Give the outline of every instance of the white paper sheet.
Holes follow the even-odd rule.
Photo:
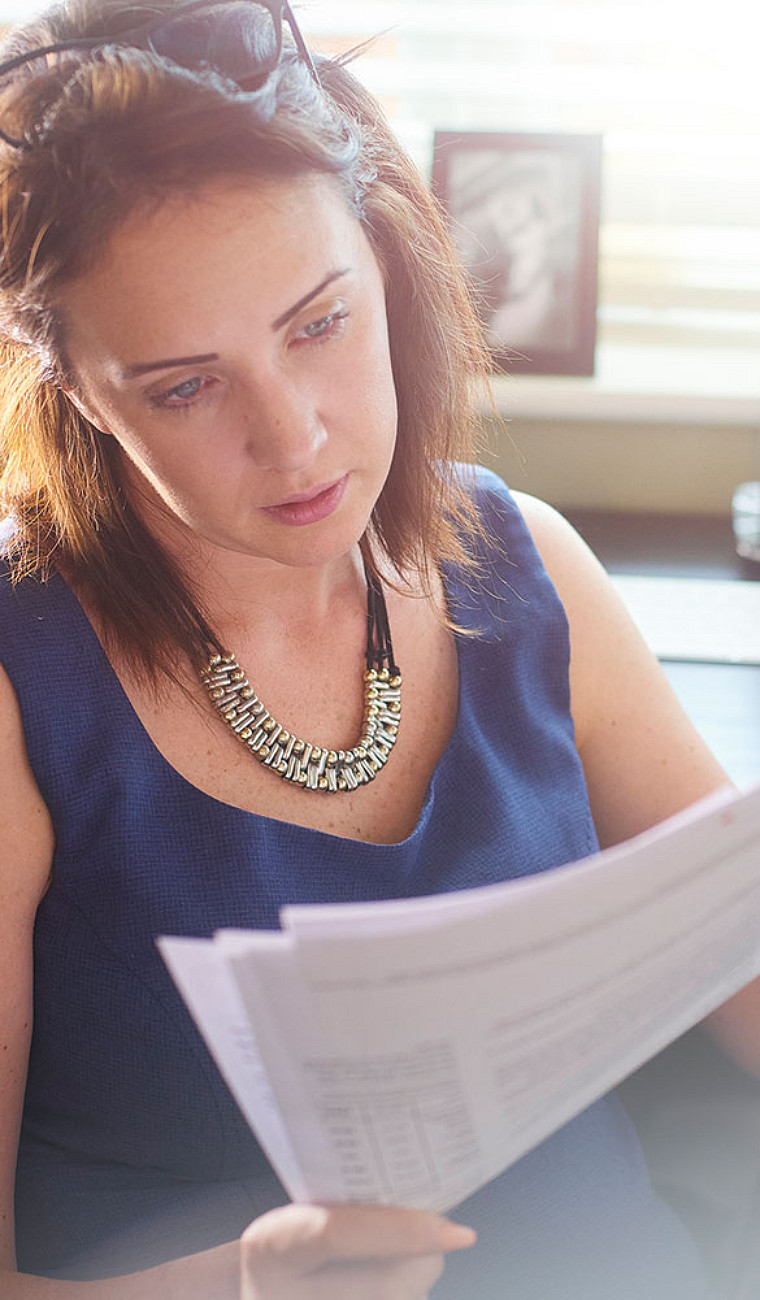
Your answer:
[[[222,946],[211,940],[180,937],[163,937],[158,940],[160,952],[226,1082],[267,1156],[296,1201],[307,1199],[308,1191],[280,1112],[273,1096],[267,1070],[261,1055],[251,1019],[248,1015]]]
[[[215,940],[250,1017],[267,1081],[296,1158],[276,1167],[295,1199],[385,1201],[445,1211],[517,1159],[760,972],[760,788],[741,797],[724,792],[623,846],[536,877],[428,899],[285,909],[281,936],[227,932]],[[236,1070],[223,1039],[205,1032],[227,1078]],[[210,1014],[209,1000],[196,998],[191,1008],[201,1021]]]
[[[660,659],[746,664],[760,664],[760,583],[725,579],[683,578],[653,575],[613,575],[612,580],[651,649]]]

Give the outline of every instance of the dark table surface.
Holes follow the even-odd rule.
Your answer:
[[[572,522],[611,573],[730,579],[741,581],[760,581],[760,564],[741,559],[735,554],[730,518],[694,515],[633,514],[595,511],[565,511],[566,517]],[[685,710],[733,780],[742,788],[760,781],[760,666],[755,665],[668,661],[662,665]]]
[[[729,516],[640,514],[585,510],[571,510],[564,512],[609,570],[618,573],[645,573],[686,577],[725,578],[760,582],[760,564],[742,559],[735,553],[731,523]]]

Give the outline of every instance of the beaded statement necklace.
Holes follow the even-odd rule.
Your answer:
[[[395,744],[400,723],[402,677],[394,659],[386,604],[380,581],[367,571],[367,641],[364,677],[364,710],[360,736],[353,749],[336,751],[303,740],[286,730],[269,712],[258,698],[234,653],[213,653],[201,675],[215,708],[232,731],[258,761],[285,780],[304,789],[336,793],[353,790],[372,781],[386,763]]]

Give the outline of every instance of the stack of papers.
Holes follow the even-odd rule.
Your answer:
[[[504,1169],[760,973],[760,787],[742,796],[720,793],[622,846],[539,876],[452,894],[382,903],[290,907],[282,911],[280,932],[221,931],[212,940],[162,937],[160,949],[212,1054],[269,1159],[294,1200],[386,1202],[446,1211]]]

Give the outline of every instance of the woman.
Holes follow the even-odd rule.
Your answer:
[[[642,830],[726,781],[685,720],[594,561],[564,523],[537,502],[516,503],[494,477],[453,468],[472,459],[471,377],[483,367],[478,333],[438,212],[367,96],[340,65],[311,62],[280,5],[73,0],[13,38],[2,77],[3,503],[14,521],[0,603],[2,792],[0,831],[4,1296],[331,1298],[449,1296],[692,1300],[708,1291],[697,1253],[681,1224],[650,1188],[634,1136],[614,1098],[605,1098],[456,1212],[480,1237],[437,1216],[398,1208],[291,1206],[216,1073],[155,951],[157,933],[208,934],[223,925],[275,926],[282,903],[422,894],[540,871]],[[232,709],[214,667],[229,646],[240,666],[244,704]],[[752,1056],[741,999],[722,1013],[723,1036]]]

